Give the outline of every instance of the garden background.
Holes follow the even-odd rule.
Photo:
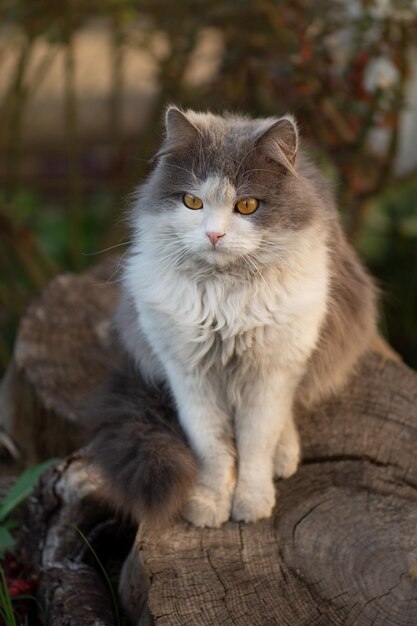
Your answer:
[[[88,1],[76,0],[0,0],[0,373],[6,371],[18,322],[33,297],[57,272],[82,270],[109,254],[126,250],[129,237],[123,220],[130,193],[149,170],[149,161],[161,139],[164,107],[169,103],[213,111],[235,110],[259,116],[294,112],[312,153],[332,180],[349,236],[364,258],[381,287],[381,330],[407,363],[417,368],[417,5],[416,1],[363,0],[336,1],[282,0],[149,1],[112,0]]]

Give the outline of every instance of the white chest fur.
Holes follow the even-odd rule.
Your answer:
[[[138,321],[154,351],[163,363],[166,358],[182,359],[191,368],[201,367],[206,370],[215,364],[224,366],[234,357],[245,357],[246,361],[263,361],[267,367],[271,360],[282,364],[306,360],[317,343],[321,323],[326,312],[328,291],[327,254],[324,246],[317,246],[288,260],[284,271],[274,266],[265,268],[261,272],[236,274],[225,272],[211,275],[197,270],[185,269],[174,264],[167,266],[158,250],[139,247],[130,260],[125,274],[126,286],[138,313]]]

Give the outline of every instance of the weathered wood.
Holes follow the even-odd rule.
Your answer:
[[[80,423],[79,410],[85,399],[98,385],[117,359],[117,355],[111,344],[110,317],[118,297],[117,271],[119,262],[114,259],[109,259],[79,276],[68,274],[57,276],[32,304],[21,321],[16,341],[13,361],[6,376],[0,395],[1,425],[10,441],[17,445],[23,457],[22,464],[34,463],[46,458],[64,456],[74,451],[80,444]]]
[[[109,554],[119,547],[118,564],[119,569],[129,543],[129,528],[113,515],[96,494],[100,491],[100,478],[86,461],[81,451],[45,473],[38,487],[27,503],[24,516],[22,548],[24,558],[31,563],[39,579],[38,596],[41,605],[48,618],[48,626],[114,626],[116,622],[116,611],[108,583],[102,574],[92,551],[79,532],[80,530],[99,555],[102,566],[106,569],[109,564]],[[99,550],[96,543],[108,542],[110,537],[111,547]],[[122,529],[126,537],[120,537]]]
[[[344,394],[310,412],[299,412],[298,419],[303,444],[304,462],[293,478],[277,483],[278,503],[273,518],[253,525],[229,523],[219,530],[200,530],[182,522],[163,534],[142,526],[123,571],[121,586],[123,599],[133,622],[180,625],[228,624],[251,625],[354,625],[416,626],[417,615],[417,375],[401,363],[393,361],[387,348],[377,348],[381,354],[368,354]],[[80,277],[71,276],[56,279],[33,306],[21,326],[16,353],[16,367],[19,372],[16,389],[28,388],[35,401],[18,407],[19,425],[25,432],[18,444],[24,447],[32,437],[30,457],[50,455],[53,441],[35,442],[43,428],[63,430],[68,443],[60,442],[61,449],[77,445],[71,427],[76,431],[77,411],[83,399],[107,375],[117,357],[109,335],[109,315],[114,306],[117,288],[104,278],[115,270],[108,267]],[[78,578],[73,569],[74,542],[62,529],[74,523],[98,535],[107,515],[91,504],[91,496],[99,491],[100,480],[85,465],[86,461],[79,457],[75,479],[71,470],[73,460],[39,490],[30,513],[39,510],[33,540],[37,543],[43,579],[40,596],[59,617],[54,624],[92,624],[94,611],[101,615],[101,598],[108,593],[104,587],[95,601],[82,602],[89,608],[85,616],[82,604],[75,599],[74,589],[85,585],[89,574]],[[52,554],[64,555],[61,565],[54,570],[50,548],[45,557],[43,545],[54,546]],[[22,421],[26,410],[29,416],[29,426]]]
[[[298,626],[313,624],[334,626],[383,624],[387,626],[414,626],[417,619],[417,376],[405,366],[392,361],[384,363],[379,355],[369,355],[351,385],[341,397],[322,406],[313,413],[298,415],[304,450],[304,464],[293,478],[277,483],[278,503],[273,518],[251,525],[228,523],[220,530],[200,530],[184,523],[162,535],[153,535],[149,529],[139,529],[134,548],[125,567],[124,589],[133,572],[143,570],[148,576],[148,607],[150,623],[164,625],[249,624],[253,626],[271,624]],[[139,620],[136,591],[129,608],[132,618]],[[129,593],[124,600],[129,607]]]

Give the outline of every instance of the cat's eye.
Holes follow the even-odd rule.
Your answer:
[[[190,209],[196,210],[204,208],[203,207],[203,201],[199,198],[190,194],[186,193],[183,196],[183,202],[186,207]]]
[[[255,212],[259,205],[259,201],[255,198],[245,198],[247,199],[242,199],[238,201],[235,205],[235,210],[240,213],[244,215],[249,215]]]

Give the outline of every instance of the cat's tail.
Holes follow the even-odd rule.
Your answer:
[[[98,468],[103,480],[106,498],[121,512],[139,522],[160,526],[166,525],[178,517],[197,475],[197,465],[196,460],[177,422],[169,396],[164,391],[147,386],[130,363],[124,371],[113,376],[109,384],[90,404],[86,416],[90,424],[90,442],[87,449],[93,464]]]

